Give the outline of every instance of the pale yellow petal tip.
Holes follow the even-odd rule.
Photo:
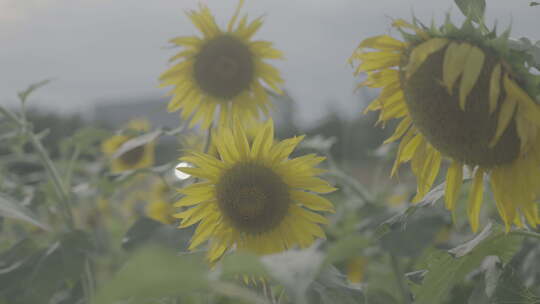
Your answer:
[[[184,218],[184,214],[181,212],[179,213],[172,214],[173,217],[176,218],[180,219]],[[176,205],[177,204],[173,205],[176,206]]]
[[[327,192],[323,192],[326,193],[331,193],[336,191],[340,189],[339,188],[331,186],[329,187],[328,188],[329,191]]]

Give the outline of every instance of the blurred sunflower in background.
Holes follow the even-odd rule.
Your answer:
[[[148,121],[144,119],[135,119],[128,122],[128,123],[122,133],[114,135],[103,142],[101,147],[104,154],[111,159],[111,173],[119,173],[124,171],[150,167],[154,164],[155,150],[155,142],[150,142],[136,147],[116,157],[112,157],[124,143],[138,135],[151,129]]]
[[[349,260],[346,265],[346,271],[347,279],[352,283],[360,283],[364,281],[365,276],[367,269],[368,263],[368,259],[363,256],[358,256],[350,259]]]
[[[145,207],[145,212],[148,217],[165,224],[172,224],[175,220],[173,216],[175,212],[174,208],[170,201],[169,196],[169,187],[163,180],[159,179],[152,186],[148,204]]]
[[[196,151],[192,151],[180,160],[193,164],[194,168],[179,168],[178,170],[203,180],[178,190],[184,196],[174,206],[187,208],[174,216],[181,219],[180,229],[199,223],[188,247],[191,251],[209,240],[208,260],[215,263],[229,248],[243,249],[260,255],[280,252],[296,246],[304,248],[312,244],[315,238],[324,238],[325,234],[320,225],[329,221],[318,212],[334,212],[333,203],[315,193],[330,193],[336,189],[316,176],[325,170],[314,167],[325,159],[311,154],[292,159],[289,156],[304,136],[291,138],[281,141],[274,141],[273,121],[269,119],[250,142],[243,127],[238,121],[233,128],[221,128],[213,134],[212,139],[218,153],[217,157]]]
[[[377,36],[363,40],[352,56],[351,61],[360,61],[355,73],[367,72],[367,79],[359,85],[382,89],[380,94],[365,111],[380,111],[379,122],[384,123],[391,119],[401,119],[394,133],[385,143],[401,139],[392,172],[393,176],[400,164],[410,161],[413,172],[417,179],[417,194],[413,201],[419,201],[428,193],[439,173],[443,158],[451,161],[446,174],[445,200],[447,209],[453,210],[462,184],[464,165],[472,170],[473,178],[468,200],[467,212],[472,231],[477,231],[479,224],[479,215],[483,199],[484,177],[489,178],[497,209],[508,230],[512,223],[523,226],[523,216],[530,225],[535,226],[540,222],[537,203],[540,181],[540,107],[535,97],[540,95],[539,77],[531,73],[526,63],[528,54],[508,47],[508,31],[499,36],[495,31],[480,30],[468,19],[460,29],[447,20],[441,28],[427,27],[416,21],[412,24],[400,19],[392,24],[403,34],[404,42],[385,35]]]
[[[168,111],[173,112],[181,109],[181,117],[186,120],[192,116],[190,123],[190,128],[200,121],[203,129],[208,129],[214,118],[215,111],[219,110],[219,123],[223,124],[235,117],[259,117],[261,111],[267,116],[271,105],[263,82],[277,93],[281,93],[279,86],[283,81],[278,70],[263,60],[268,59],[282,59],[282,53],[274,48],[271,42],[251,39],[263,24],[262,16],[249,23],[246,15],[239,19],[239,13],[244,1],[240,0],[234,14],[227,26],[226,30],[222,30],[217,24],[208,7],[201,4],[198,11],[191,11],[186,14],[193,23],[202,33],[202,37],[192,36],[186,36],[174,38],[169,42],[184,48],[181,52],[171,58],[171,62],[181,60],[160,76],[161,86],[175,86],[168,94],[173,96],[168,105]]]

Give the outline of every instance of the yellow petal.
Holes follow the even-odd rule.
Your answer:
[[[412,139],[416,132],[416,128],[412,127],[405,134],[405,135],[402,139],[398,147],[398,149],[391,173],[391,176],[394,176],[397,171],[397,170],[402,162],[401,160],[403,151],[404,149]]]
[[[291,193],[291,198],[296,201],[300,203],[310,209],[318,211],[335,212],[334,206],[330,201],[318,195],[303,191],[293,190]]]
[[[426,40],[430,38],[428,34],[420,28],[402,19],[396,19],[392,24],[393,27],[402,28],[412,29],[419,36],[423,39]]]
[[[273,123],[270,118],[265,124],[265,125],[256,135],[251,148],[251,157],[258,159],[265,159],[265,157],[269,152],[273,141],[274,131],[273,127]]]
[[[453,86],[455,82],[463,72],[465,66],[465,62],[467,59],[472,46],[467,43],[463,43],[456,47],[455,44],[451,44],[447,50],[445,54],[443,69],[443,82],[447,89],[448,94],[452,95],[453,90]]]
[[[174,204],[174,207],[185,207],[198,204],[204,202],[211,200],[215,198],[215,192],[214,194],[212,190],[206,192],[202,192],[202,191],[196,195],[188,195],[184,197]]]
[[[516,127],[518,136],[520,140],[520,151],[523,153],[528,150],[530,142],[536,139],[538,130],[537,126],[529,121],[525,116],[525,114],[521,114],[523,108],[518,108],[518,114],[515,119],[516,123]]]
[[[494,135],[489,144],[490,148],[494,147],[497,143],[500,137],[506,129],[511,121],[515,111],[516,105],[516,100],[512,98],[508,95],[504,101],[501,107],[498,118],[496,131]]]
[[[406,43],[405,43],[390,36],[386,35],[382,35],[373,37],[364,40],[358,45],[357,49],[368,48],[377,49],[387,51],[398,51],[406,47]]]
[[[511,80],[506,73],[504,76],[504,87],[506,91],[507,95],[511,96],[518,102],[519,106],[524,108],[523,114],[532,122],[539,126],[540,126],[540,106],[517,84],[512,80]]]
[[[448,44],[448,39],[442,38],[433,38],[421,44],[414,48],[409,57],[409,62],[405,68],[406,72],[406,77],[409,79],[424,62],[430,55],[438,51]]]
[[[227,26],[227,30],[228,32],[232,32],[234,25],[238,17],[240,11],[244,3],[244,0],[239,0],[239,2],[232,17]]]
[[[215,201],[209,201],[191,208],[183,212],[185,213],[193,211],[188,214],[182,216],[182,213],[176,214],[173,216],[178,218],[182,218],[182,221],[178,228],[184,228],[192,225],[200,221],[204,218],[210,216],[216,211],[214,206],[218,203]]]
[[[468,204],[467,208],[467,212],[472,231],[475,232],[478,230],[479,223],[479,219],[480,211],[483,200],[483,179],[484,171],[480,168],[478,168],[474,176],[471,189],[470,191]]]
[[[248,40],[259,30],[263,23],[263,17],[258,17],[258,18],[252,21],[245,29],[246,30],[241,31],[240,34],[241,35],[243,39]]]
[[[400,102],[390,107],[384,108],[379,117],[378,121],[380,122],[384,122],[391,119],[399,118],[405,116],[407,116],[408,112],[408,108],[406,104],[404,102]],[[385,105],[383,102],[383,106]]]
[[[202,41],[201,39],[195,36],[189,36],[185,37],[177,37],[169,40],[169,42],[176,44],[180,46],[199,46]]]
[[[505,226],[507,233],[510,229],[510,226],[514,219],[515,215],[515,208],[512,206],[513,202],[513,198],[508,195],[507,191],[509,187],[507,186],[509,177],[508,176],[509,171],[506,165],[501,167],[495,168],[491,171],[490,178],[490,183],[497,209],[505,224]]]
[[[177,192],[185,195],[193,195],[195,196],[207,193],[214,190],[213,185],[211,182],[198,182],[200,183],[195,183],[179,189],[178,188]]]
[[[359,73],[360,72],[366,72],[375,70],[379,70],[392,67],[398,66],[400,63],[400,56],[390,56],[376,60],[364,61],[360,64],[359,65],[355,71],[355,75]]]
[[[494,68],[492,72],[490,80],[489,99],[489,113],[492,114],[495,110],[497,106],[497,102],[499,97],[500,92],[500,88],[501,82],[500,83],[501,75],[501,65],[497,64]]]
[[[402,162],[406,162],[412,159],[413,156],[415,152],[420,145],[423,141],[423,136],[419,133],[405,146],[400,156],[400,161]]]
[[[483,52],[480,48],[473,46],[468,54],[460,84],[459,91],[459,102],[460,108],[464,111],[468,95],[472,89],[476,84],[478,78],[482,70],[484,62],[485,56]]]
[[[308,210],[303,208],[296,205],[294,205],[290,207],[290,209],[291,215],[295,215],[299,217],[301,217],[311,222],[315,223],[324,224],[324,225],[328,224],[328,219],[325,217],[317,213],[309,211]]]
[[[375,88],[383,88],[389,85],[399,83],[399,71],[392,69],[386,69],[381,71],[373,72],[369,72],[366,80],[358,85],[359,88],[365,86]]]
[[[415,199],[413,199],[413,202],[419,202],[428,193],[432,186],[435,180],[438,175],[442,158],[441,154],[438,151],[431,147],[428,147],[428,158],[423,167],[420,175],[418,189],[419,190]]]
[[[273,163],[278,163],[287,159],[294,150],[299,143],[303,140],[305,136],[303,135],[301,136],[289,138],[279,142],[273,146],[270,155],[274,156],[273,157]]]
[[[462,183],[463,175],[463,164],[456,160],[454,160],[451,165],[448,169],[447,173],[445,189],[445,205],[448,210],[454,210],[455,205],[457,200]]]
[[[400,122],[396,129],[394,133],[390,138],[386,139],[383,143],[386,144],[394,141],[397,140],[402,137],[409,128],[411,126],[412,122],[411,117],[407,116]]]
[[[209,239],[214,231],[219,225],[217,222],[220,216],[219,213],[213,213],[212,215],[205,219],[200,222],[195,231],[189,245],[188,250],[193,250],[197,247],[202,243]]]

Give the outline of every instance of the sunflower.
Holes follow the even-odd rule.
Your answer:
[[[114,173],[119,173],[128,170],[150,167],[154,164],[154,159],[155,147],[154,142],[150,142],[143,145],[138,146],[116,157],[111,159],[111,171]],[[142,132],[148,131],[150,126],[147,120],[140,119],[130,120],[123,133],[114,135],[102,143],[102,150],[105,155],[111,158],[123,144],[138,134]]]
[[[149,203],[145,207],[145,212],[148,217],[157,221],[161,222],[165,224],[173,224],[175,220],[173,216],[175,210],[169,200],[169,186],[165,182],[161,180],[157,180],[152,186],[149,197]]]
[[[279,86],[283,81],[277,69],[264,61],[264,59],[279,59],[283,57],[281,52],[272,47],[272,43],[267,41],[252,41],[253,36],[263,24],[262,16],[248,23],[246,15],[239,19],[239,12],[244,0],[240,0],[235,13],[229,22],[226,30],[222,30],[216,23],[208,8],[201,4],[198,11],[189,11],[187,15],[193,23],[202,33],[202,37],[192,36],[186,36],[174,38],[169,42],[184,48],[181,52],[171,58],[171,62],[181,60],[160,76],[161,86],[175,86],[169,94],[173,96],[168,105],[168,111],[173,112],[181,109],[181,117],[187,120],[191,115],[190,128],[200,121],[204,129],[208,129],[213,120],[215,112],[219,110],[219,121],[221,125],[234,117],[259,117],[260,110],[267,116],[271,105],[263,82],[277,93],[281,93]]]
[[[246,250],[260,255],[280,252],[295,246],[303,248],[308,247],[317,238],[324,238],[325,234],[320,225],[329,221],[318,212],[334,212],[333,203],[315,193],[330,193],[336,189],[316,176],[325,170],[314,167],[325,159],[311,154],[292,159],[289,156],[304,136],[291,138],[281,141],[274,141],[273,121],[269,120],[258,132],[252,142],[248,141],[244,128],[238,121],[233,128],[221,128],[213,134],[212,140],[218,151],[218,156],[192,151],[180,160],[193,164],[194,168],[178,168],[183,172],[203,180],[178,190],[184,196],[174,206],[188,208],[174,215],[181,220],[180,228],[198,224],[188,249],[192,250],[209,240],[208,260],[212,263],[216,261],[229,249],[234,248]]]
[[[412,24],[400,19],[392,24],[403,34],[404,42],[386,35],[369,38],[361,42],[351,58],[351,62],[360,61],[356,73],[367,72],[367,79],[358,85],[382,89],[380,95],[367,107],[366,111],[380,111],[379,122],[384,123],[391,119],[400,119],[394,134],[385,143],[401,140],[392,172],[393,176],[401,163],[409,162],[417,179],[417,194],[413,201],[420,201],[431,188],[440,171],[444,158],[450,161],[446,174],[445,203],[449,211],[454,209],[463,179],[463,169],[466,165],[471,170],[473,177],[468,199],[467,212],[472,231],[477,231],[479,224],[479,215],[483,199],[484,179],[488,179],[498,211],[508,231],[513,222],[521,227],[525,221],[535,227],[540,221],[536,201],[540,187],[540,107],[535,97],[540,95],[538,77],[531,73],[527,67],[528,54],[508,48],[508,31],[498,36],[494,29],[489,32],[480,30],[468,20],[459,29],[448,20],[441,28],[423,26],[416,21]]]
[[[346,267],[346,274],[349,281],[353,283],[361,283],[364,279],[366,273],[368,262],[367,258],[363,256],[358,256],[353,258],[352,258],[347,262]]]
[[[160,222],[164,224],[172,224],[176,220],[171,216],[174,212],[174,208],[169,202],[165,201],[161,201],[153,201],[146,205],[145,210],[148,217],[152,219]]]

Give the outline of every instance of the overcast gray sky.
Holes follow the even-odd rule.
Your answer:
[[[96,103],[112,100],[139,100],[143,97],[162,96],[166,90],[157,88],[159,74],[166,69],[168,60],[177,50],[166,48],[168,39],[177,36],[196,34],[196,30],[184,15],[184,9],[197,7],[197,0],[0,0],[0,104],[15,105],[16,92],[33,82],[52,77],[57,79],[34,96],[34,102],[48,109],[65,112],[90,112]],[[314,121],[332,108],[349,117],[360,112],[360,98],[352,92],[356,82],[346,61],[357,44],[366,37],[389,32],[390,17],[410,18],[412,12],[427,23],[432,17],[441,21],[449,9],[457,22],[463,19],[451,0],[247,0],[243,11],[255,17],[265,14],[265,24],[255,38],[273,41],[285,54],[287,60],[273,62],[281,71],[286,82],[285,86],[301,107],[298,119],[304,124]],[[489,24],[497,17],[501,26],[512,23],[514,37],[527,36],[534,40],[540,40],[540,8],[528,6],[528,0],[487,0],[488,6],[487,12]],[[221,25],[226,24],[236,6],[237,0],[199,0],[208,4]]]

